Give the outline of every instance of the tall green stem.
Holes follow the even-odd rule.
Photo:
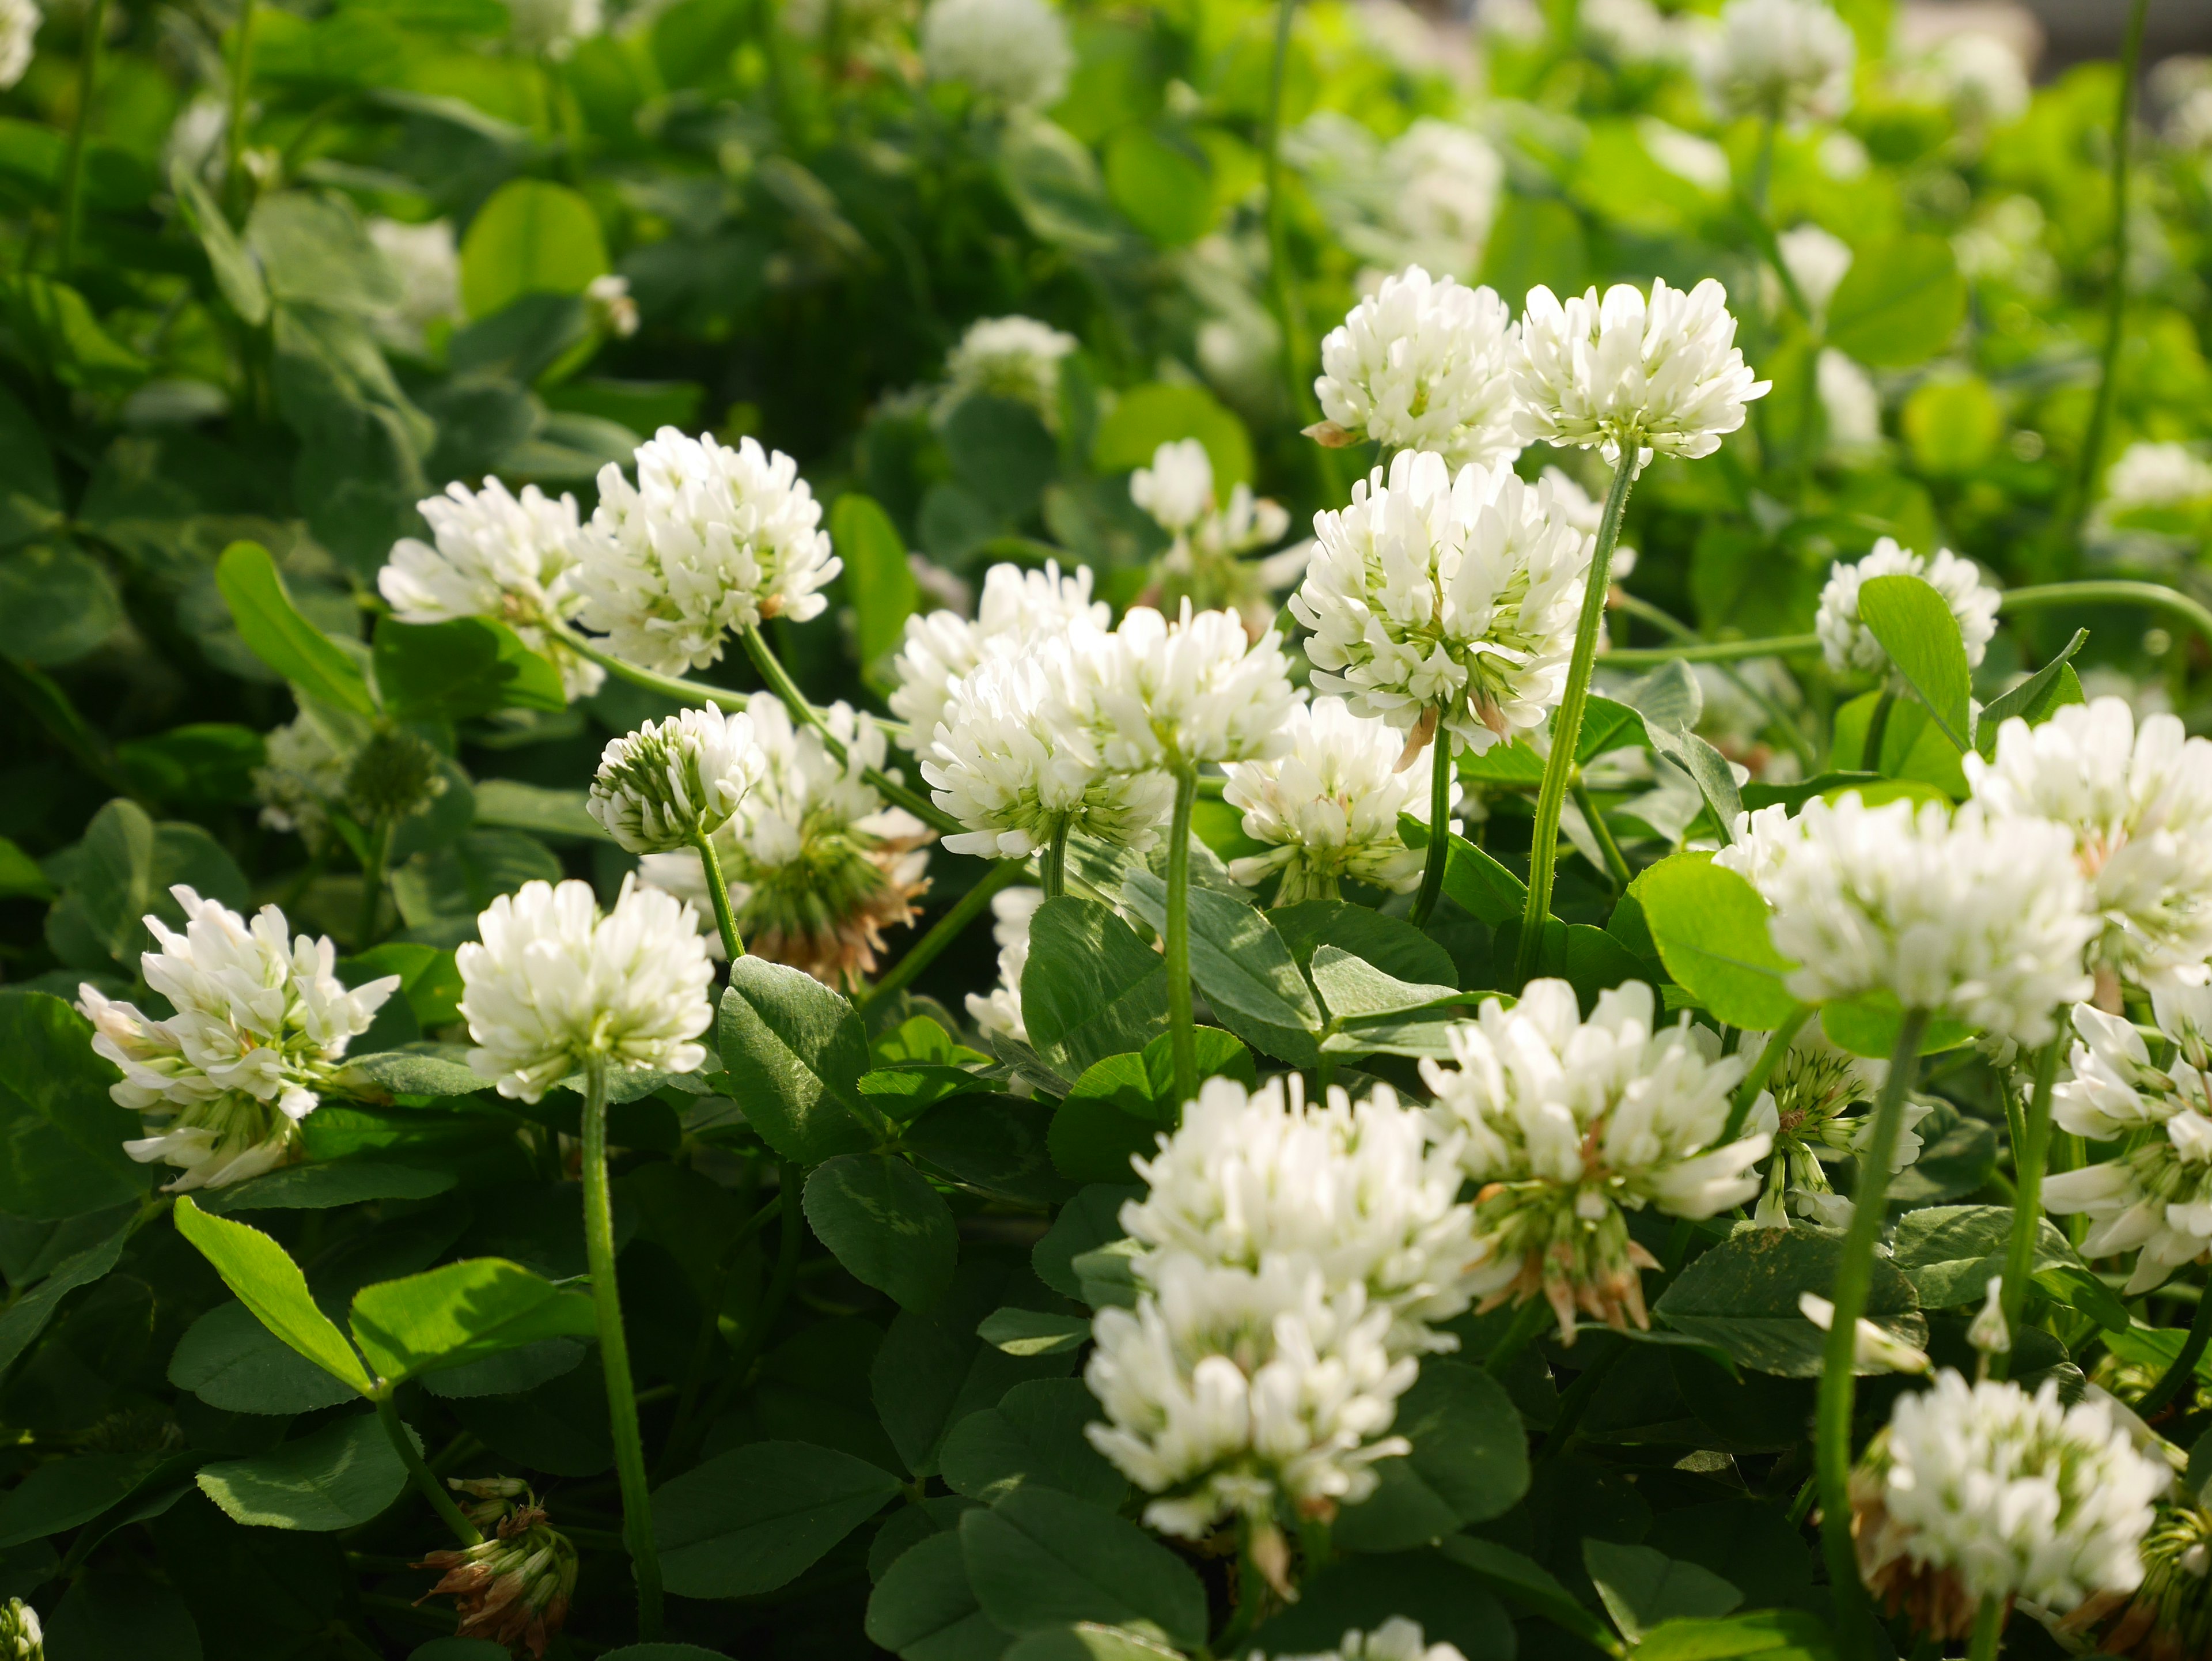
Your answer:
[[[1617,891],[1625,892],[1634,876],[1602,813],[1578,771],[1569,788],[1574,800],[1599,848],[1605,867]]]
[[[1452,741],[1438,709],[1437,726],[1431,742],[1431,775],[1428,843],[1421,884],[1411,914],[1411,922],[1418,928],[1425,925],[1441,896],[1450,855],[1449,818],[1454,776]]]
[[[1531,845],[1528,889],[1518,950],[1517,983],[1524,983],[1534,972],[1550,907],[1559,827],[1568,785],[1577,765],[1576,752],[1607,599],[1611,561],[1637,466],[1638,451],[1632,441],[1624,445],[1603,507],[1564,694],[1552,721],[1552,745],[1537,801]]]
[[[2202,1293],[2182,1348],[2148,1395],[2136,1406],[2138,1415],[2148,1420],[2160,1411],[2193,1379],[2197,1366],[2212,1336],[2212,1287]]]
[[[416,1486],[465,1548],[482,1544],[483,1536],[459,1509],[450,1491],[429,1469],[398,1412],[388,1387],[376,1397],[376,1410],[379,1421]]]
[[[2075,520],[2087,513],[2094,495],[2098,471],[2116,391],[2117,369],[2125,328],[2128,208],[2131,130],[2148,0],[2133,0],[2128,16],[2119,64],[2119,86],[2112,143],[2112,265],[2096,393],[2084,440],[2075,495]]]
[[[711,835],[701,834],[695,840],[713,906],[718,930],[729,962],[732,964],[745,952],[730,899],[726,879]]]
[[[1859,1177],[1832,1290],[1833,1308],[1819,1391],[1815,1437],[1822,1512],[1822,1542],[1847,1661],[1868,1661],[1871,1655],[1867,1628],[1873,1617],[1860,1585],[1851,1535],[1849,1496],[1857,1323],[1863,1314],[1871,1287],[1875,1254],[1886,1212],[1886,1197],[1905,1102],[1917,1069],[1919,1045],[1929,1018],[1926,1011],[1911,1011],[1904,1016],[1887,1075],[1875,1107],[1869,1137],[1857,1160]]]
[[[582,1171],[586,1251],[623,1510],[624,1540],[631,1557],[639,1603],[639,1637],[644,1643],[659,1640],[663,1623],[663,1583],[654,1542],[643,1445],[620,1302],[607,1159],[607,1058],[597,1053],[586,1059],[582,1127]]]
[[[1065,896],[1066,847],[1071,828],[1070,821],[1063,818],[1056,828],[1048,845],[1039,854],[1039,870],[1041,884],[1045,898],[1051,899]]]
[[[1996,1661],[2001,1647],[2005,1621],[2005,1600],[1996,1595],[1985,1595],[1978,1609],[1967,1653],[1968,1661]]]
[[[2017,1349],[2027,1286],[2042,1219],[2041,1188],[2050,1145],[2052,1099],[2056,1071],[2068,1037],[2063,1019],[2039,1056],[2033,1090],[2014,1148],[2014,1208],[2002,1293],[2002,1305],[2007,1328]],[[2010,1355],[2002,1351],[1990,1357],[1991,1375],[2001,1379],[2007,1375]]]
[[[85,29],[80,58],[77,95],[63,171],[58,271],[65,278],[74,268],[82,218],[82,179],[92,108],[95,95],[99,59],[104,41],[108,0],[94,0],[85,15]]]
[[[1196,1097],[1197,1088],[1194,1001],[1190,975],[1189,929],[1190,837],[1197,777],[1194,765],[1184,762],[1177,770],[1168,862],[1164,949],[1168,988],[1171,1053],[1177,1109]]]
[[[1820,640],[1816,634],[1799,635],[1650,648],[1619,648],[1607,653],[1608,668],[1650,667],[1673,661],[1724,663],[1765,657],[1809,654],[1820,651]]]
[[[253,31],[258,9],[256,0],[241,0],[233,60],[230,65],[225,147],[224,186],[227,209],[234,216],[243,216],[246,197],[242,161],[245,152],[245,128],[248,101]]]
[[[363,893],[356,935],[356,952],[365,951],[375,945],[393,828],[390,815],[380,815],[369,830],[368,849],[362,861]]]
[[[857,1008],[864,1019],[884,1001],[906,987],[988,907],[994,896],[1027,874],[1026,862],[1018,860],[994,861],[991,868],[861,999]]]
[[[2104,603],[2135,605],[2166,611],[2183,621],[2212,646],[2212,611],[2191,596],[2158,583],[2118,579],[2082,581],[2028,586],[2007,591],[2000,597],[2000,615],[2054,606],[2071,607]]]

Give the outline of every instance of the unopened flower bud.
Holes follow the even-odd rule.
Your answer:
[[[1984,1305],[1972,1323],[1967,1334],[1970,1343],[1984,1356],[2008,1354],[2012,1350],[2012,1342],[2002,1301],[2002,1277],[1992,1276],[1988,1280]]]
[[[45,1654],[41,1626],[37,1612],[20,1597],[9,1597],[0,1608],[0,1661],[43,1661]]]
[[[355,757],[344,785],[344,802],[349,812],[365,822],[400,819],[425,810],[446,791],[447,782],[440,771],[438,753],[424,739],[402,729],[393,729],[374,735]]]
[[[708,708],[684,710],[661,721],[651,722],[606,745],[589,793],[588,810],[623,849],[637,855],[665,853],[688,847],[725,824],[763,775],[766,759],[749,716]]]

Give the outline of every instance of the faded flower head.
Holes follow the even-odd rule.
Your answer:
[[[911,616],[906,622],[904,644],[891,665],[897,684],[888,700],[893,714],[909,726],[911,750],[926,755],[957,683],[985,660],[1029,654],[1050,638],[1082,624],[1103,632],[1112,616],[1107,603],[1091,599],[1093,575],[1089,567],[1077,567],[1064,575],[1056,562],[1048,560],[1042,569],[1026,569],[1011,563],[995,564],[988,571],[976,617],[972,621],[949,609]]]
[[[1291,709],[1288,751],[1274,759],[1233,764],[1227,767],[1224,800],[1242,812],[1244,835],[1267,846],[1267,852],[1232,860],[1229,873],[1239,884],[1255,887],[1280,872],[1276,905],[1337,897],[1346,878],[1403,893],[1419,885],[1424,855],[1401,841],[1397,818],[1401,812],[1426,822],[1425,768],[1398,769],[1405,735],[1381,719],[1354,715],[1341,698],[1326,696]]]
[[[1893,538],[1884,537],[1860,561],[1836,563],[1820,597],[1815,626],[1828,666],[1837,674],[1885,675],[1890,667],[1887,652],[1859,617],[1859,596],[1863,583],[1877,577],[1902,575],[1921,578],[1936,590],[1959,624],[1970,666],[1978,666],[1995,633],[2000,593],[1984,581],[1974,563],[1941,549],[1930,559],[1900,546]]]
[[[2106,473],[2104,495],[2093,509],[2086,528],[2099,545],[2124,553],[2137,549],[2152,557],[2185,556],[2200,547],[2212,529],[2212,465],[2183,443],[2138,441],[2130,445]],[[2206,88],[2208,107],[2212,107],[2212,88]]]
[[[1290,610],[1314,635],[1307,644],[1316,690],[1343,697],[1355,713],[1378,717],[1419,738],[1441,725],[1455,747],[1480,751],[1540,726],[1562,696],[1593,540],[1577,529],[1550,484],[1526,484],[1508,468],[1462,467],[1455,478],[1439,455],[1406,451],[1353,489],[1349,507],[1316,516],[1317,548]]]
[[[967,994],[966,1012],[986,1037],[997,1036],[1026,1045],[1028,1037],[1021,1006],[1021,985],[1029,952],[1030,920],[1045,898],[1042,889],[1018,886],[1005,889],[992,897],[994,941],[998,949],[999,984],[988,995]]]
[[[946,358],[938,410],[945,414],[968,396],[981,394],[1007,399],[1031,408],[1048,429],[1057,429],[1060,419],[1060,377],[1062,361],[1079,348],[1075,337],[1026,316],[1015,315],[980,319],[969,326]],[[953,5],[1000,4],[1002,0],[949,0]]]
[[[1132,607],[1114,633],[1073,636],[1089,717],[1106,767],[1131,772],[1262,758],[1281,753],[1287,744],[1290,712],[1297,702],[1278,636],[1272,630],[1254,642],[1236,613],[1224,611],[1194,612],[1187,600],[1174,621],[1149,607]]]
[[[1316,396],[1344,442],[1368,438],[1393,449],[1435,451],[1453,463],[1509,464],[1518,453],[1511,368],[1516,338],[1510,311],[1488,287],[1468,289],[1448,277],[1433,281],[1421,266],[1413,265],[1360,301],[1322,342],[1322,375],[1315,383]]]
[[[2204,1508],[2201,1499],[2160,1505],[2141,1547],[2143,1579],[2133,1591],[2106,1590],[2087,1597],[2057,1628],[2062,1634],[2087,1638],[2097,1655],[2132,1658],[2132,1661],[2189,1661],[2212,1652],[2212,1512]]]
[[[821,613],[828,602],[819,591],[842,569],[820,523],[821,508],[789,456],[765,452],[749,436],[735,449],[666,427],[636,450],[637,484],[611,463],[599,474],[600,498],[574,581],[585,597],[580,620],[610,636],[609,648],[629,661],[668,674],[708,666],[722,655],[726,631],[751,628],[772,616],[802,623]]]
[[[1970,754],[1964,763],[1975,800],[1994,815],[2042,818],[2068,829],[2101,928],[2089,951],[2092,967],[2139,983],[2205,982],[2212,951],[2212,741],[2186,736],[2179,718],[2152,714],[2137,724],[2128,702],[2117,697],[2063,708],[2035,728],[2016,716],[2000,727],[1993,761]]]
[[[1427,1643],[1422,1625],[1401,1615],[1388,1620],[1371,1632],[1346,1631],[1335,1650],[1306,1657],[1276,1656],[1273,1661],[1466,1661],[1457,1647],[1446,1642]]]
[[[624,849],[634,854],[666,853],[712,833],[727,821],[764,769],[749,716],[711,707],[685,710],[607,742],[586,802],[592,815]]]
[[[1542,285],[1529,290],[1519,330],[1519,356],[1512,366],[1521,441],[1595,448],[1616,464],[1624,449],[1635,452],[1638,469],[1656,452],[1694,459],[1716,451],[1721,436],[1743,425],[1746,404],[1770,390],[1743,362],[1723,286],[1707,277],[1685,294],[1655,278],[1650,298],[1626,283],[1561,301]]]
[[[1041,108],[1057,102],[1065,90],[1074,60],[1065,23],[1046,0],[932,0],[921,24],[921,47],[927,76],[932,82],[957,82],[1011,108]]]
[[[1763,1226],[1788,1226],[1793,1215],[1831,1227],[1848,1225],[1850,1202],[1836,1193],[1824,1167],[1863,1153],[1873,1127],[1872,1113],[1851,1113],[1855,1107],[1870,1106],[1887,1074],[1887,1063],[1855,1056],[1828,1040],[1817,1016],[1794,1037],[1744,1128],[1771,1135],[1774,1151],[1753,1220]],[[1915,1127],[1933,1110],[1932,1104],[1908,1099],[1903,1104],[1902,1129],[1890,1168],[1895,1173],[1917,1162],[1923,1144]],[[1739,1053],[1753,1057],[1762,1050],[1770,1034],[1745,1031],[1739,1043]]]
[[[108,1093],[118,1105],[149,1115],[150,1136],[123,1144],[140,1163],[160,1160],[183,1171],[167,1191],[223,1187],[302,1157],[297,1123],[313,1112],[339,1073],[349,1041],[366,1031],[400,978],[388,976],[349,989],[336,977],[336,948],[327,937],[290,936],[283,912],[267,905],[251,921],[180,884],[170,891],[187,921],[181,934],[150,914],[143,920],[158,948],[141,956],[143,978],[176,1013],[155,1020],[129,1002],[109,999],[89,984],[81,987],[78,1007],[94,1025],[94,1050],[123,1072]]]
[[[627,877],[614,909],[603,914],[589,884],[579,880],[526,882],[515,894],[498,897],[477,920],[480,941],[461,945],[456,957],[465,989],[459,1007],[475,1042],[469,1064],[503,1095],[532,1103],[597,1056],[615,1070],[694,1071],[706,1056],[697,1039],[713,1020],[708,993],[713,974],[692,910],[671,896]]]
[[[470,1497],[460,1509],[486,1537],[476,1547],[434,1550],[412,1567],[442,1571],[441,1579],[416,1603],[440,1596],[454,1597],[458,1638],[483,1640],[510,1648],[523,1646],[538,1661],[563,1624],[578,1577],[578,1555],[567,1537],[549,1525],[547,1512],[527,1486],[514,1479],[448,1480],[448,1486]]]
[[[605,672],[568,648],[549,632],[549,625],[574,619],[585,606],[577,567],[586,541],[572,496],[547,499],[535,485],[526,485],[517,497],[494,477],[474,492],[458,482],[416,505],[433,533],[434,546],[410,538],[398,542],[379,578],[379,589],[401,623],[434,624],[466,617],[484,617],[507,624],[534,650],[551,660],[562,672],[564,690],[572,699],[597,691]]]
[[[43,21],[43,13],[34,0],[0,0],[0,90],[16,86],[28,69],[34,53],[35,39]]]
[[[2022,1598],[2063,1614],[2097,1592],[2132,1591],[2144,1578],[2138,1551],[2172,1473],[2136,1450],[2128,1431],[2100,1400],[2061,1407],[2055,1382],[2046,1382],[2033,1396],[2010,1382],[1970,1383],[1945,1369],[1929,1389],[1899,1396],[1887,1428],[1872,1443],[1851,1477],[1852,1527],[1861,1573],[1870,1592],[1890,1610],[1905,1609],[1917,1629],[1938,1639],[1966,1637],[1983,1597]]]
[[[1856,47],[1851,30],[1826,0],[1729,0],[1720,13],[1719,26],[1701,41],[1699,70],[1710,98],[1724,115],[1762,115],[1793,122],[1836,120],[1850,106]]]
[[[1629,1235],[1624,1213],[1650,1204],[1674,1215],[1702,1219],[1753,1196],[1759,1185],[1747,1170],[1770,1150],[1765,1134],[1715,1147],[1748,1058],[1719,1056],[1717,1034],[1688,1023],[1656,1026],[1652,988],[1636,982],[1602,993],[1589,1020],[1580,1018],[1574,990],[1565,980],[1532,981],[1514,1008],[1488,999],[1474,1020],[1449,1029],[1454,1066],[1424,1061],[1421,1074],[1437,1099],[1430,1111],[1440,1134],[1460,1136],[1465,1173],[1481,1186],[1476,1199],[1480,1256],[1474,1287],[1486,1308],[1544,1295],[1558,1317],[1563,1342],[1571,1342],[1577,1307],[1615,1327],[1649,1326],[1638,1270],[1658,1265]]]

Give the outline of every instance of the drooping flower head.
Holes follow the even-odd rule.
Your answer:
[[[641,885],[628,876],[614,908],[603,914],[588,883],[528,881],[514,894],[498,897],[478,919],[480,941],[464,944],[456,955],[465,992],[459,1006],[475,1042],[469,1064],[504,1096],[534,1102],[596,1056],[617,1070],[651,1069],[681,1074],[698,1068],[707,1052],[696,1041],[712,1022],[708,990],[714,976],[692,910],[667,893]]]
[[[586,805],[593,817],[623,849],[635,855],[666,853],[712,833],[729,819],[765,767],[748,715],[709,707],[686,710],[607,742]]]
[[[1104,763],[1111,770],[1133,772],[1267,757],[1281,753],[1288,741],[1288,720],[1297,700],[1275,632],[1252,641],[1237,614],[1224,611],[1194,612],[1187,600],[1174,621],[1150,607],[1133,607],[1113,633],[1073,635],[1080,673],[1087,678],[1087,707]]]
[[[2212,1513],[2199,1499],[2161,1505],[2140,1549],[2144,1579],[2133,1591],[2109,1590],[2094,1592],[2058,1624],[2060,1633],[2088,1639],[2096,1655],[2130,1658],[2130,1661],[2186,1661],[2212,1652]]]
[[[1028,958],[1030,920],[1045,898],[1042,889],[1014,885],[992,896],[994,942],[998,949],[999,984],[988,995],[967,994],[965,1001],[966,1012],[987,1038],[995,1035],[1024,1045],[1029,1042],[1021,1005],[1021,984]]]
[[[96,1029],[92,1048],[123,1071],[109,1094],[118,1105],[147,1114],[153,1135],[123,1145],[139,1162],[164,1161],[185,1173],[168,1185],[169,1192],[224,1186],[301,1158],[298,1123],[313,1112],[340,1070],[349,1041],[366,1031],[400,978],[386,976],[349,989],[336,977],[336,948],[327,937],[290,936],[283,913],[267,905],[251,921],[179,884],[170,890],[186,921],[181,934],[150,914],[143,920],[158,948],[142,954],[141,971],[149,987],[167,999],[176,1013],[159,1021],[88,984],[81,987],[78,1007]]]
[[[1564,980],[1532,981],[1514,1008],[1486,1000],[1475,1020],[1449,1029],[1455,1066],[1424,1061],[1421,1073],[1437,1100],[1431,1112],[1442,1131],[1463,1137],[1461,1158],[1468,1176],[1482,1185],[1476,1200],[1481,1256],[1474,1284],[1486,1308],[1544,1295],[1559,1317],[1562,1341],[1571,1343],[1577,1308],[1615,1327],[1649,1326],[1638,1269],[1659,1265],[1630,1237],[1624,1212],[1651,1205],[1676,1216],[1702,1218],[1753,1197],[1759,1183],[1746,1171],[1771,1148],[1765,1134],[1716,1147],[1747,1057],[1719,1056],[1717,1034],[1688,1023],[1656,1026],[1652,988],[1636,982],[1602,993],[1589,1020],[1580,1018],[1574,989]]]
[[[1083,624],[1102,632],[1110,624],[1111,611],[1105,602],[1092,599],[1092,574],[1089,567],[1077,567],[1064,575],[1056,562],[1048,561],[1041,570],[1002,563],[989,568],[975,618],[972,621],[947,608],[915,615],[906,622],[904,644],[891,665],[897,684],[888,699],[893,714],[908,724],[913,750],[926,755],[955,685],[981,663],[994,657],[1018,657],[1035,649],[1046,639]]]
[[[636,451],[637,484],[611,463],[599,474],[600,497],[574,580],[586,599],[580,620],[608,636],[613,653],[643,667],[672,674],[713,663],[722,654],[725,634],[780,615],[800,623],[818,615],[828,603],[819,590],[842,569],[820,522],[821,508],[789,456],[765,452],[749,436],[735,449],[665,427]]]
[[[1755,114],[1795,122],[1837,119],[1850,106],[1856,46],[1850,27],[1825,0],[1729,0],[1721,11],[1718,27],[1701,42],[1699,69],[1710,98],[1724,115]]]
[[[509,624],[530,648],[551,660],[562,672],[564,690],[572,699],[596,692],[605,672],[566,647],[549,631],[549,624],[574,620],[585,607],[577,571],[586,539],[573,496],[549,499],[534,485],[526,485],[517,497],[494,477],[474,492],[458,482],[416,505],[432,532],[435,546],[409,537],[397,543],[379,576],[379,589],[400,623],[435,624],[467,617],[485,617]]]
[[[1827,665],[1834,673],[1881,675],[1889,672],[1887,651],[1859,618],[1859,595],[1864,582],[1881,576],[1907,575],[1923,578],[1942,596],[1960,627],[1970,666],[1978,666],[1994,635],[2001,595],[1984,581],[1973,563],[1942,549],[1930,559],[1903,547],[1886,536],[1859,562],[1838,562],[1832,569],[1820,595],[1815,625]]]
[[[1064,22],[1046,0],[932,0],[921,24],[921,46],[927,75],[932,82],[957,82],[1011,108],[1040,108],[1059,101],[1075,62]]]
[[[1401,812],[1427,820],[1426,770],[1398,768],[1405,736],[1381,719],[1354,715],[1341,698],[1324,697],[1290,712],[1290,749],[1275,759],[1233,764],[1227,767],[1224,800],[1243,812],[1244,835],[1268,845],[1268,852],[1232,860],[1229,873],[1237,883],[1255,887],[1279,871],[1277,905],[1339,897],[1340,883],[1347,878],[1402,893],[1419,885],[1424,855],[1403,843],[1397,823]]]
[[[2024,1598],[2063,1614],[2098,1591],[2130,1591],[2143,1579],[2139,1549],[2172,1472],[2136,1449],[2128,1431],[2100,1400],[2062,1407],[2054,1381],[2033,1394],[2009,1382],[1970,1383],[1947,1368],[1929,1389],[1899,1396],[1887,1427],[1872,1442],[1850,1479],[1854,1538],[1862,1576],[1870,1591],[1891,1611],[1905,1610],[1917,1629],[1938,1640],[1967,1636],[1983,1597]]]
[[[542,1661],[548,1643],[562,1628],[578,1576],[578,1558],[573,1542],[550,1524],[546,1510],[526,1484],[514,1478],[448,1479],[448,1486],[469,1499],[459,1509],[485,1537],[476,1547],[434,1550],[413,1567],[441,1571],[442,1578],[424,1597],[452,1596],[459,1618],[456,1637],[486,1640],[509,1648],[527,1647],[537,1661]]]
[[[1307,644],[1316,690],[1343,697],[1355,713],[1379,717],[1419,738],[1440,724],[1455,747],[1480,751],[1540,726],[1562,694],[1594,541],[1576,527],[1549,484],[1526,484],[1508,468],[1465,467],[1454,478],[1439,455],[1406,451],[1353,489],[1349,507],[1316,516],[1317,548],[1290,610],[1314,635]]]
[[[1742,427],[1747,403],[1765,394],[1771,383],[1757,380],[1735,343],[1735,326],[1723,285],[1708,277],[1685,294],[1655,278],[1650,299],[1632,285],[1614,285],[1601,297],[1595,288],[1562,302],[1540,284],[1528,294],[1513,371],[1521,441],[1597,449],[1615,464],[1625,448],[1636,453],[1638,469],[1656,452],[1692,459],[1712,453],[1723,435]]]
[[[1435,451],[1452,463],[1510,464],[1522,446],[1514,429],[1514,393],[1510,367],[1516,332],[1505,302],[1487,287],[1468,289],[1449,277],[1433,281],[1421,266],[1413,265],[1360,301],[1322,342],[1322,375],[1314,386],[1326,417],[1348,438],[1370,439],[1391,448]]]
[[[1887,1063],[1852,1056],[1828,1040],[1817,1017],[1799,1030],[1769,1080],[1767,1090],[1745,1123],[1747,1130],[1770,1134],[1775,1147],[1753,1220],[1763,1226],[1787,1226],[1792,1215],[1839,1229],[1850,1221],[1850,1202],[1836,1193],[1824,1167],[1863,1153],[1874,1124],[1871,1112],[1852,1114],[1852,1108],[1871,1105],[1887,1073]],[[1923,1144],[1915,1127],[1934,1110],[1931,1104],[1908,1098],[1903,1104],[1902,1128],[1892,1160],[1893,1174],[1917,1162]],[[1769,1035],[1746,1031],[1738,1046],[1745,1056],[1759,1055]]]

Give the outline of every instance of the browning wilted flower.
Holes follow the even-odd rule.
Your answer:
[[[562,1629],[578,1577],[578,1555],[567,1537],[550,1526],[547,1512],[527,1486],[513,1478],[448,1481],[448,1486],[471,1498],[460,1509],[486,1537],[476,1547],[434,1550],[413,1567],[441,1571],[442,1579],[416,1603],[442,1595],[455,1597],[459,1639],[483,1639],[507,1647],[525,1646],[541,1661],[549,1642]]]
[[[1510,365],[1516,337],[1506,304],[1488,287],[1468,289],[1448,277],[1437,281],[1414,265],[1360,301],[1322,342],[1322,374],[1314,390],[1334,430],[1322,435],[1327,442],[1370,439],[1389,448],[1437,452],[1451,463],[1510,464],[1522,447],[1514,427],[1515,401]]]
[[[607,743],[586,800],[590,812],[624,849],[637,855],[664,853],[685,846],[721,828],[762,775],[765,763],[754,741],[752,723],[747,715],[707,708],[689,709]]]
[[[1820,594],[1815,625],[1828,666],[1836,673],[1884,674],[1890,669],[1887,651],[1859,618],[1859,592],[1864,582],[1883,575],[1917,575],[1936,589],[1959,624],[1970,666],[1979,666],[1994,636],[2000,593],[1983,581],[1975,564],[1943,549],[1928,559],[1884,536],[1859,562],[1838,562]]]
[[[1324,697],[1291,710],[1289,751],[1275,759],[1231,764],[1223,800],[1242,812],[1244,835],[1268,846],[1268,852],[1232,860],[1229,873],[1238,884],[1255,887],[1280,872],[1276,905],[1337,897],[1346,878],[1403,893],[1419,884],[1424,855],[1401,840],[1397,819],[1402,812],[1426,823],[1425,770],[1398,768],[1404,736],[1384,721],[1354,715],[1341,698]]]

